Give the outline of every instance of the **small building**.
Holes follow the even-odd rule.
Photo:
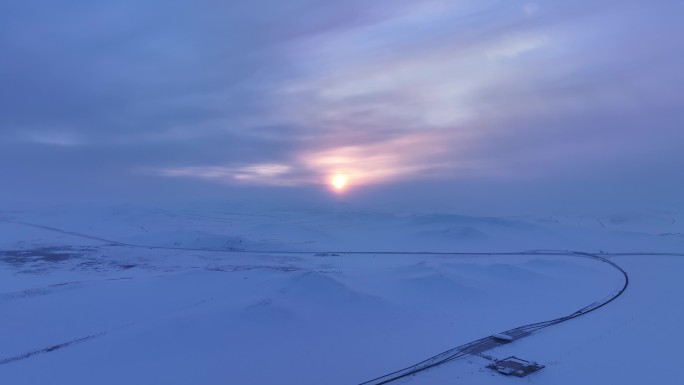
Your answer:
[[[513,337],[507,334],[499,333],[495,334],[494,334],[491,336],[499,342],[501,342],[505,343],[513,341],[514,339]]]
[[[524,377],[545,367],[537,363],[521,359],[513,356],[496,361],[486,367],[505,375],[512,375],[518,377]]]

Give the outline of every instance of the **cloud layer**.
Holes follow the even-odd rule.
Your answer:
[[[684,190],[684,182],[676,178],[684,161],[684,119],[679,100],[684,85],[682,27],[677,19],[684,7],[677,1],[458,1],[292,1],[260,0],[248,2],[180,1],[4,1],[0,8],[0,165],[5,197],[91,196],[138,187],[142,196],[171,183],[183,190],[236,188],[240,186],[272,186],[272,193],[284,188],[320,189],[334,172],[349,175],[351,185],[359,189],[390,185],[397,194],[413,195],[416,181],[450,186],[467,185],[474,191],[492,184],[531,187],[571,180],[575,184],[621,190],[622,182],[647,181],[656,188],[670,190],[673,197]]]

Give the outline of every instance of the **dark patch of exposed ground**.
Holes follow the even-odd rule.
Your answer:
[[[92,250],[87,248],[78,249],[63,247],[42,247],[40,248],[21,250],[0,250],[0,263],[5,263],[17,267],[21,267],[28,264],[33,264],[42,262],[51,263],[58,263],[77,258],[81,258],[84,253]]]
[[[72,270],[100,270],[104,271],[111,270],[126,270],[138,267],[145,267],[139,264],[126,261],[119,261],[113,260],[97,252],[102,250],[95,247],[37,247],[39,248],[12,250],[0,250],[0,264],[4,264],[16,269],[20,273],[43,273],[55,269],[66,268]]]

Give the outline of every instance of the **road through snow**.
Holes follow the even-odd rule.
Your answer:
[[[592,303],[566,316],[545,321],[528,324],[504,331],[496,334],[508,335],[512,341],[504,342],[492,336],[488,336],[445,351],[418,363],[362,383],[359,385],[379,385],[386,384],[440,365],[468,355],[477,354],[511,342],[530,335],[534,332],[572,319],[587,314],[604,306],[616,299],[625,292],[629,284],[629,277],[626,271],[616,264],[603,257],[589,253],[579,252],[561,253],[559,255],[568,255],[592,258],[610,265],[620,272],[624,278],[622,286],[617,291],[598,301]],[[519,253],[524,256],[528,253]],[[505,255],[515,255],[515,253]]]

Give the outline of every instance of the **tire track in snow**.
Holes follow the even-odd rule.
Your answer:
[[[106,334],[106,332],[102,332],[90,335],[69,341],[62,343],[46,347],[46,348],[30,351],[26,353],[1,359],[0,360],[0,365],[8,364],[14,362],[21,360],[26,359],[39,354],[49,353],[72,345],[85,342],[101,336]]]

